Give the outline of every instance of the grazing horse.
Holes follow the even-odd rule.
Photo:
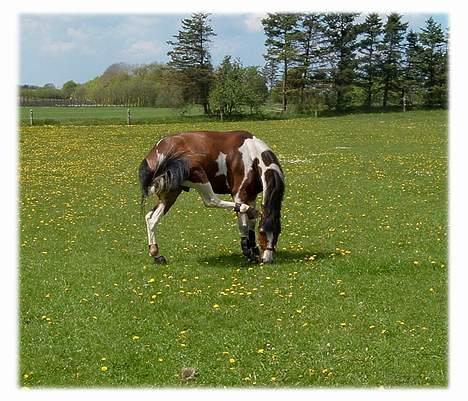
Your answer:
[[[236,211],[241,240],[241,247],[243,254],[249,262],[272,262],[275,249],[281,229],[280,214],[284,190],[284,175],[277,157],[265,143],[248,132],[244,131],[218,132],[201,131],[180,133],[162,138],[150,151],[140,164],[139,175],[142,191],[142,206],[146,196],[155,195],[158,200],[157,204],[145,217],[146,222],[150,256],[154,258],[156,263],[165,263],[165,258],[160,254],[155,235],[155,228],[161,217],[167,213],[183,190],[195,189],[200,195],[206,207],[214,207],[230,209]],[[255,234],[256,219],[258,214],[255,208],[257,195],[263,191],[263,198],[259,231],[260,251],[256,245]],[[216,194],[230,194],[235,202],[221,200]]]

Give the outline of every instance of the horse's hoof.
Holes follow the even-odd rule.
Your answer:
[[[155,264],[167,264],[167,261],[165,257],[161,255],[154,257],[154,260]]]

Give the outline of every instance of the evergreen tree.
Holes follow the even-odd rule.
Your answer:
[[[425,94],[425,105],[432,107],[445,105],[446,101],[447,81],[447,41],[441,26],[431,17],[426,22],[426,26],[422,29],[420,34],[421,50],[421,70],[424,82]]]
[[[167,53],[170,58],[169,65],[176,69],[179,73],[185,88],[186,97],[198,101],[203,105],[205,113],[209,113],[209,105],[208,98],[213,71],[209,49],[209,45],[211,41],[211,37],[215,35],[212,28],[209,24],[209,14],[203,13],[193,13],[191,17],[182,20],[182,29],[174,36],[175,40],[166,42],[174,48]]]
[[[270,92],[277,83],[278,79],[278,66],[277,62],[271,59],[268,60],[266,60],[266,62],[262,68],[261,73],[264,78],[266,84],[269,92]]]
[[[290,68],[293,64],[297,54],[297,48],[298,24],[300,16],[297,14],[286,14],[276,13],[274,14],[268,14],[267,18],[262,19],[262,22],[266,36],[265,44],[267,48],[267,52],[264,56],[267,62],[275,63],[281,69],[282,77],[282,110],[286,111],[288,102],[287,95],[289,85],[288,78],[288,73]]]
[[[322,15],[311,13],[302,15],[300,22],[301,29],[297,39],[298,44],[297,65],[300,74],[299,89],[299,102],[301,111],[304,107],[306,89],[309,85],[314,72],[314,66],[318,65],[320,56],[321,49],[320,49],[323,39],[322,27],[321,23]]]
[[[421,80],[420,66],[421,62],[421,49],[418,35],[415,31],[410,30],[406,38],[406,44],[404,53],[403,68],[403,94],[405,97],[405,103],[412,105],[414,104],[416,95],[420,86]]]
[[[349,13],[334,13],[332,14],[326,14],[323,19],[324,23],[324,32],[327,42],[326,53],[330,68],[330,73],[336,98],[333,105],[338,112],[342,112],[351,106],[352,99],[353,82],[355,77],[355,70],[357,65],[355,55],[355,51],[357,47],[357,42],[358,28],[354,21],[359,14]]]
[[[379,74],[379,53],[378,49],[381,43],[382,28],[383,26],[381,19],[377,13],[372,13],[367,16],[365,21],[361,26],[360,32],[363,38],[359,41],[359,50],[360,55],[359,62],[359,73],[360,82],[364,89],[365,93],[365,107],[369,110],[371,109],[376,86],[378,82]]]
[[[384,35],[380,50],[382,55],[381,64],[381,68],[383,92],[382,104],[383,108],[386,108],[388,104],[389,96],[392,91],[400,93],[401,88],[402,68],[402,57],[404,46],[404,39],[408,24],[401,21],[401,15],[392,12],[388,17],[384,27]]]

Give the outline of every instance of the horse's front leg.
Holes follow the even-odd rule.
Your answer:
[[[155,232],[156,226],[161,218],[164,214],[165,210],[165,204],[161,201],[153,210],[146,214],[145,218],[147,229],[148,240],[149,248],[149,254],[154,258],[155,262],[159,264],[166,263],[166,259],[161,255],[159,253],[159,248],[156,242],[156,237]]]
[[[237,219],[241,240],[241,246],[242,252],[245,257],[248,261],[252,263],[259,262],[259,250],[256,244],[255,234],[256,218],[256,214],[250,215],[246,213],[237,213]],[[249,205],[251,209],[249,210],[255,210],[255,202],[250,202]]]
[[[248,205],[244,203],[238,203],[227,201],[221,200],[214,192],[212,187],[209,182],[194,183],[188,181],[183,184],[195,189],[200,195],[202,199],[205,206],[210,207],[230,209],[242,213],[247,213],[249,216],[255,214],[255,211]]]

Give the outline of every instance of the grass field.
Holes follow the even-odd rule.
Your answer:
[[[118,106],[112,107],[109,106],[105,107],[19,107],[19,121],[23,124],[29,124],[30,120],[30,110],[33,109],[33,120],[36,125],[54,124],[69,125],[79,124],[84,125],[121,124],[127,124],[127,107],[122,107]],[[130,107],[131,117],[131,122],[135,123],[162,122],[182,120],[195,117],[204,118],[202,108],[197,106],[177,109],[173,108]]]
[[[368,387],[448,386],[447,168],[447,113],[435,111],[260,122],[169,124],[138,126],[59,126],[21,127],[20,134],[20,252],[19,381],[21,386],[124,386],[165,387],[169,386]],[[267,142],[282,160],[287,182],[283,213],[283,232],[275,265],[245,265],[241,257],[234,213],[225,210],[205,209],[195,192],[184,193],[158,228],[158,242],[169,264],[156,267],[147,255],[145,226],[139,210],[138,164],[152,145],[163,135],[182,130],[208,129],[221,130],[247,129]],[[187,366],[199,372],[193,380],[183,382],[178,375]]]

